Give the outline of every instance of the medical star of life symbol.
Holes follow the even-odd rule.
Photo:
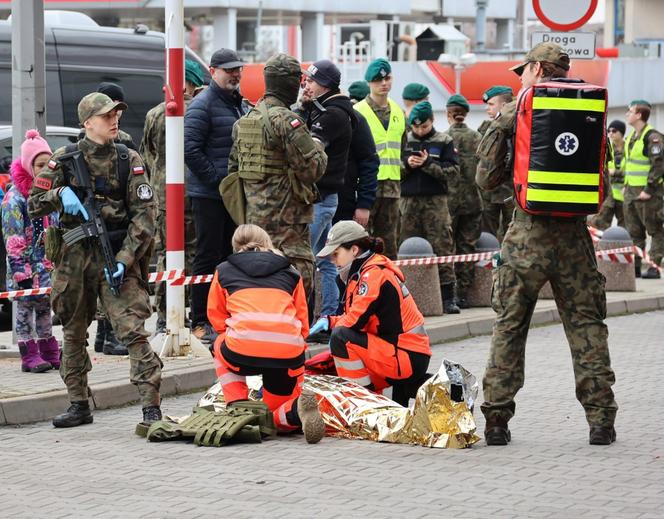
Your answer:
[[[560,134],[556,137],[555,144],[556,149],[561,155],[568,156],[574,154],[577,150],[579,146],[579,141],[577,137],[573,133],[569,132],[565,132]]]

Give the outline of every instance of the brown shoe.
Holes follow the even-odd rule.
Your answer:
[[[616,431],[614,427],[591,426],[589,434],[589,444],[594,445],[609,445],[616,440]]]
[[[490,446],[506,446],[511,440],[511,433],[508,428],[507,423],[504,419],[493,417],[487,419],[484,433],[486,444]]]
[[[306,441],[311,444],[318,443],[323,437],[325,433],[325,424],[319,412],[317,399],[314,393],[309,390],[304,390],[298,398],[297,405],[297,411],[302,423],[302,427]]]

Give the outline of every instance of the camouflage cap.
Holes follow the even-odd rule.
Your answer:
[[[78,105],[78,113],[79,121],[82,125],[87,120],[93,116],[105,114],[115,109],[127,110],[127,104],[121,101],[113,101],[108,95],[98,92],[93,92],[83,97]]]
[[[332,227],[328,233],[326,242],[324,247],[316,256],[323,258],[329,256],[341,245],[368,237],[369,235],[365,228],[357,222],[350,220],[336,222]]]
[[[539,43],[526,54],[525,61],[508,69],[520,76],[523,72],[523,70],[528,63],[543,62],[551,63],[561,68],[566,71],[570,69],[570,59],[568,54],[563,51],[562,47],[554,43],[547,42],[545,43]]]
[[[300,63],[296,58],[284,53],[279,53],[269,58],[265,64],[264,71],[264,75],[281,76],[295,76],[300,77],[302,74]]]

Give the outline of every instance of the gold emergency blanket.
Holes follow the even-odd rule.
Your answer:
[[[387,442],[419,445],[438,448],[466,448],[477,442],[480,438],[475,434],[476,426],[472,411],[478,392],[477,379],[460,364],[444,360],[438,372],[419,388],[413,408],[406,408],[384,396],[376,394],[356,384],[337,376],[321,375],[305,375],[304,387],[313,391],[318,397],[320,411],[326,424],[326,434],[331,436]],[[220,384],[216,384],[200,399],[199,406],[212,405],[223,408],[223,395]],[[260,377],[247,377],[254,397],[258,396],[261,384]]]

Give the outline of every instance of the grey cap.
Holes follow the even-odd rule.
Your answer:
[[[365,228],[357,222],[350,220],[337,222],[328,233],[326,243],[322,250],[316,256],[323,258],[329,256],[341,245],[368,237],[369,235]]]

